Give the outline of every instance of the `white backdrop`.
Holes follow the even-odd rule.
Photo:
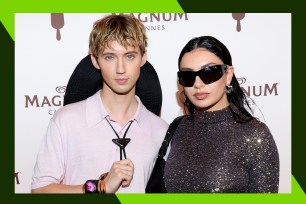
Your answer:
[[[182,114],[182,110],[178,104],[176,96],[178,89],[176,76],[178,55],[185,44],[193,37],[204,35],[211,35],[217,38],[227,46],[232,55],[236,77],[240,79],[241,85],[256,102],[255,114],[269,126],[278,147],[280,158],[280,193],[291,193],[291,14],[287,13],[247,13],[241,21],[241,32],[237,31],[236,27],[237,21],[233,18],[231,13],[185,14],[157,14],[142,13],[134,15],[144,22],[149,37],[148,54],[148,59],[158,73],[163,93],[163,101],[161,117],[169,123],[177,116]],[[61,40],[56,39],[56,29],[51,26],[51,14],[47,13],[40,14],[15,14],[15,193],[29,193],[33,168],[35,163],[39,145],[44,135],[49,121],[56,110],[62,106],[65,88],[70,76],[78,63],[87,55],[89,34],[94,21],[106,14],[64,14],[64,26],[60,28]]]

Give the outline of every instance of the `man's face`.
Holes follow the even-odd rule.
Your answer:
[[[101,70],[101,72],[103,79],[103,91],[109,91],[119,95],[131,93],[131,90],[135,90],[135,85],[140,75],[140,68],[146,61],[146,53],[142,56],[139,48],[129,47],[126,48],[118,43],[117,41],[112,41],[97,58],[92,57],[93,64],[96,68]]]

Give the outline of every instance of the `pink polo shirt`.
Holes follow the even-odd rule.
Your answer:
[[[100,97],[100,90],[96,94],[83,101],[67,105],[58,110],[50,121],[46,134],[41,144],[34,169],[32,179],[32,190],[53,183],[60,183],[70,185],[75,185],[84,184],[86,180],[93,179],[97,179],[103,172],[108,172],[114,162],[120,160],[120,148],[112,142],[112,139],[117,139],[116,135],[106,120],[108,119],[120,137],[123,136],[130,122],[122,127],[117,122],[110,120],[109,115],[104,107]],[[131,139],[125,149],[127,158],[131,159],[134,164],[134,172],[133,179],[129,187],[124,188],[120,187],[117,193],[145,193],[145,188],[147,183],[160,147],[167,130],[168,124],[164,120],[147,110],[137,96],[138,106],[136,113],[129,121],[133,121],[127,133],[126,137]]]

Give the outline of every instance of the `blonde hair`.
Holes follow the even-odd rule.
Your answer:
[[[139,46],[142,56],[146,52],[147,42],[147,38],[145,28],[142,22],[131,15],[123,15],[125,14],[117,15],[113,14],[105,17],[99,20],[94,23],[93,28],[90,35],[89,44],[89,50],[90,54],[92,54],[96,57],[103,52],[106,47],[108,47],[110,42],[116,41],[127,49],[128,46],[138,48]]]

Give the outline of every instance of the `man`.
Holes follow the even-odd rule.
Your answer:
[[[39,151],[32,179],[32,193],[126,193],[130,192],[143,193],[152,170],[154,162],[168,126],[164,120],[147,110],[135,92],[136,83],[140,75],[140,67],[146,63],[147,57],[146,49],[147,41],[144,25],[137,19],[128,15],[109,15],[95,22],[90,37],[89,51],[92,63],[96,69],[100,70],[103,80],[103,88],[92,96],[85,100],[67,105],[57,111],[51,120],[45,137]]]

